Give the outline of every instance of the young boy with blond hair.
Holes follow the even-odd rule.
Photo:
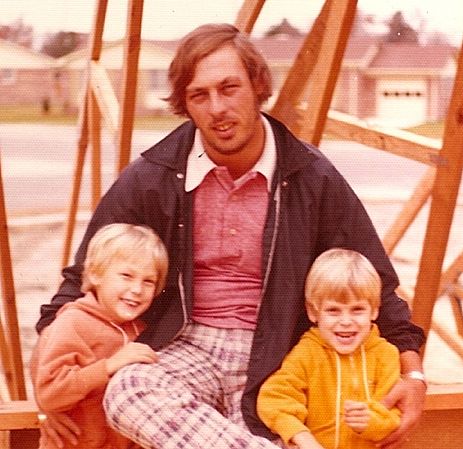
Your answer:
[[[257,403],[257,411],[263,422],[287,444],[303,449],[354,449],[375,448],[375,444],[399,426],[400,414],[397,408],[389,410],[379,402],[400,378],[400,366],[398,349],[379,336],[378,327],[372,322],[377,318],[380,304],[381,281],[379,275],[366,257],[352,250],[334,248],[323,253],[316,259],[309,272],[305,286],[306,308],[309,319],[316,325],[304,334],[299,342],[285,358],[280,368],[265,381],[260,390]]]
[[[65,412],[78,425],[82,432],[77,447],[68,443],[68,447],[87,449],[124,449],[137,446],[108,427],[102,405],[104,390],[110,377],[120,368],[133,363],[151,363],[157,360],[156,354],[149,346],[134,341],[146,325],[138,317],[149,308],[153,300],[164,288],[168,267],[167,252],[161,239],[149,228],[125,223],[116,223],[101,228],[90,241],[84,265],[82,290],[86,296],[62,306],[55,321],[42,332],[34,350],[31,362],[31,371],[37,404],[44,413]],[[39,449],[56,448],[54,442],[45,438],[43,433]]]

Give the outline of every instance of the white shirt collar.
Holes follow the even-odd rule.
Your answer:
[[[185,184],[185,190],[188,192],[193,190],[200,185],[207,173],[218,166],[208,157],[201,140],[199,129],[196,129],[193,147],[188,157]],[[263,151],[261,156],[254,166],[250,171],[260,172],[266,178],[268,190],[270,191],[274,172],[276,167],[276,146],[273,131],[269,122],[264,116],[261,116],[265,132],[265,142]]]

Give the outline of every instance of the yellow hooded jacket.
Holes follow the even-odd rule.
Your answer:
[[[382,439],[398,427],[400,420],[400,411],[396,408],[389,410],[379,402],[385,396],[400,377],[400,363],[398,349],[379,336],[378,328],[374,324],[371,331],[365,342],[352,354],[343,355],[338,353],[321,338],[318,328],[312,328],[304,334],[299,342],[285,358],[280,369],[270,376],[261,387],[257,402],[257,411],[262,421],[287,444],[293,436],[302,431],[310,431],[325,449],[354,449],[375,448],[374,442]],[[347,399],[367,402],[371,411],[371,419],[365,432],[357,433],[344,423],[342,415],[343,403]]]

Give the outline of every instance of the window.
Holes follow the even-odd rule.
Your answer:
[[[418,91],[413,91],[415,92],[409,91],[383,91],[382,94],[385,97],[420,97],[424,95],[422,92]]]

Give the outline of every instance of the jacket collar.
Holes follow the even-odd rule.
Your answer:
[[[310,164],[322,155],[317,148],[312,145],[303,143],[299,140],[287,129],[285,125],[267,114],[263,114],[269,121],[274,133],[277,153],[277,170],[280,173],[281,179],[285,179],[295,172]],[[142,153],[142,157],[151,162],[185,173],[187,164],[188,155],[193,145],[196,128],[193,122],[190,120],[182,124],[163,139],[147,150]]]

